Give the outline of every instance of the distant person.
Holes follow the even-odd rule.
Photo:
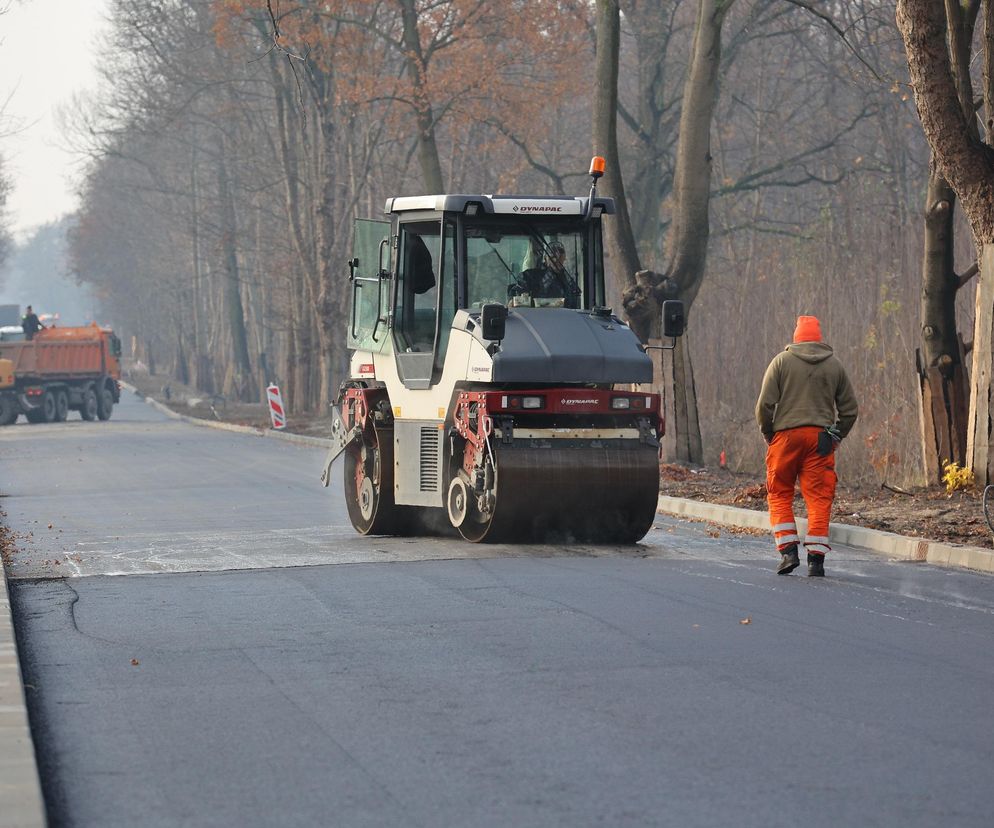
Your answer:
[[[799,565],[798,546],[800,541],[793,511],[795,485],[799,480],[808,515],[808,527],[805,542],[809,576],[824,576],[824,558],[829,550],[829,521],[836,488],[835,448],[849,434],[858,416],[857,400],[844,368],[829,345],[823,342],[819,320],[812,316],[799,316],[791,344],[775,356],[765,372],[755,414],[761,431],[769,447],[766,456],[768,501],[772,528],[781,560],[776,573],[787,576]]]
[[[22,328],[28,341],[32,340],[36,332],[47,327],[39,320],[37,315],[33,311],[32,306],[26,306],[26,312],[22,320]]]

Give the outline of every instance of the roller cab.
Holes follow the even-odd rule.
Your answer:
[[[615,211],[613,199],[598,197],[593,186],[589,197],[526,197],[483,195],[445,195],[391,198],[386,204],[387,221],[357,220],[349,268],[352,296],[348,326],[351,371],[333,410],[335,447],[329,452],[322,479],[327,486],[335,458],[344,456],[345,495],[351,522],[363,534],[407,534],[452,525],[468,541],[510,541],[566,538],[582,541],[636,542],[652,526],[657,502],[659,441],[663,431],[659,396],[650,392],[653,365],[632,330],[605,306],[601,221]]]

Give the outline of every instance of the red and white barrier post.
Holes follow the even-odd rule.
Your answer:
[[[286,428],[286,417],[279,387],[275,384],[271,384],[266,388],[270,415],[273,429],[281,430]]]

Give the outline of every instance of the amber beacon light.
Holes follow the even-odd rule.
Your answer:
[[[599,178],[603,176],[605,168],[605,159],[600,156],[594,156],[591,161],[589,172],[591,179],[591,187],[584,214],[584,220],[590,220],[594,214],[593,206],[596,193],[597,182]],[[596,215],[600,216],[600,209]]]

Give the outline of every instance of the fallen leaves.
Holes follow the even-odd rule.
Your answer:
[[[662,478],[666,480],[677,481],[684,481],[689,479],[693,476],[691,470],[685,466],[674,464],[668,464],[664,463],[660,465],[660,473]]]
[[[765,501],[767,494],[767,488],[765,484],[766,483],[747,487],[740,490],[733,498],[733,503],[740,503],[760,500]]]

